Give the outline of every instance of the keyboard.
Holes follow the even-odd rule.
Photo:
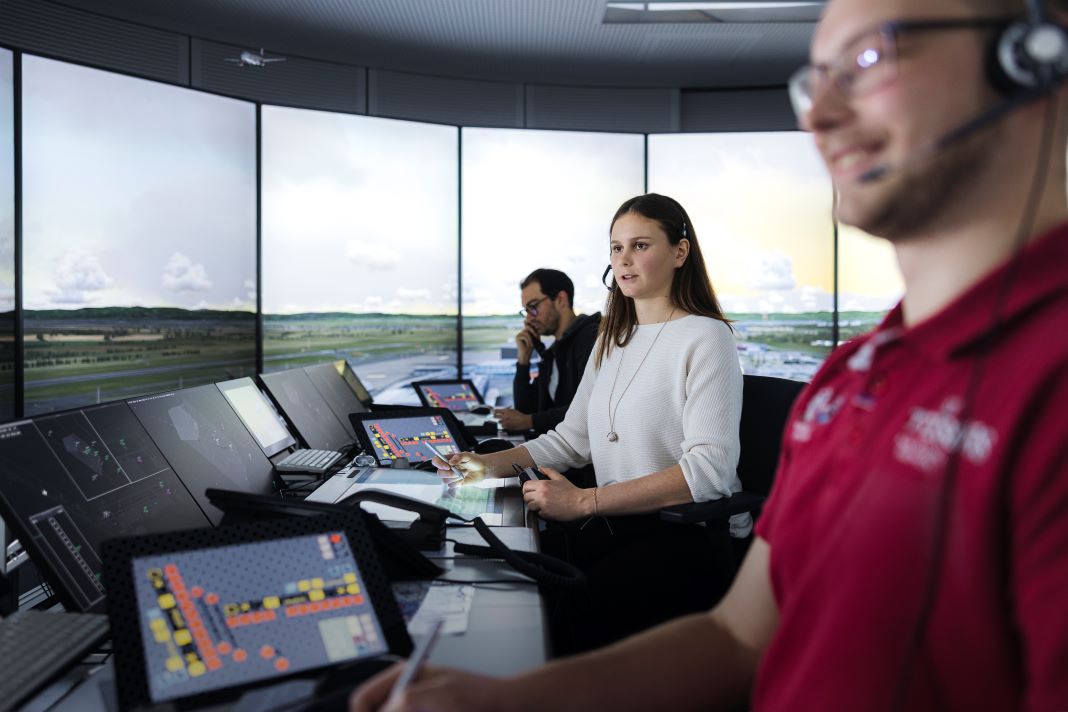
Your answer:
[[[12,709],[48,682],[81,660],[107,638],[109,631],[107,616],[98,614],[46,612],[28,610],[18,612],[0,622],[0,660],[7,661],[0,677],[0,708]]]
[[[279,471],[288,471],[311,472],[323,474],[343,457],[341,452],[330,450],[318,450],[309,449],[305,450],[297,450],[287,456],[273,467]]]

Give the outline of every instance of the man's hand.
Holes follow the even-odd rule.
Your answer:
[[[494,410],[493,414],[495,419],[498,421],[502,429],[509,431],[518,431],[529,430],[533,428],[533,421],[532,416],[518,411],[512,408],[500,408]]]
[[[476,712],[480,710],[492,711],[501,710],[514,693],[508,690],[510,683],[504,680],[439,668],[426,668],[406,691],[395,698],[390,699],[390,691],[404,665],[399,663],[366,682],[350,697],[349,712],[401,712],[409,710],[417,710],[421,712]]]
[[[517,346],[517,360],[520,365],[529,365],[532,351],[533,351],[535,342],[540,342],[540,336],[535,326],[529,322],[525,322],[522,330],[516,335],[515,339]]]
[[[559,472],[551,468],[544,467],[540,470],[548,476],[550,480],[531,480],[523,483],[523,498],[528,507],[545,519],[560,521],[569,521],[585,517],[592,516],[595,499],[593,494],[594,490],[578,488]]]

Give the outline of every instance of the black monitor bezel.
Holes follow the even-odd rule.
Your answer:
[[[348,384],[355,394],[357,398],[364,406],[369,408],[374,401],[373,397],[370,392],[347,360],[343,359],[339,359],[332,362],[344,381]],[[357,384],[355,388],[345,376],[346,372],[351,375]],[[361,391],[366,395],[361,395]]]
[[[262,390],[256,381],[251,376],[220,382],[215,384],[239,419],[252,436],[254,441],[259,445],[264,454],[269,458],[287,449],[298,445],[298,441],[290,431],[287,423],[283,417],[281,423],[288,437],[288,442],[284,440],[265,446],[261,443],[250,425],[227,396],[227,390],[223,387],[246,382],[254,388],[266,402],[271,411],[277,414],[273,402]]]
[[[469,387],[474,394],[480,406],[486,405],[484,397],[470,378],[453,378],[449,379],[428,379],[411,382],[411,385],[416,392],[422,404],[427,407],[436,407],[431,404],[420,386],[427,385],[465,385]],[[470,410],[466,411],[450,411],[451,412],[470,412]]]
[[[339,531],[345,532],[386,639],[389,654],[405,657],[411,653],[412,642],[381,562],[372,544],[361,509],[330,512],[308,517],[288,517],[247,522],[227,526],[158,534],[145,537],[127,537],[108,540],[104,546],[104,570],[114,594],[107,597],[114,649],[116,688],[121,709],[146,708],[153,705],[150,695],[133,578],[133,559],[146,556],[191,551]],[[284,679],[309,676],[339,666],[328,665],[163,702],[181,709],[234,700],[245,690],[272,685]]]
[[[300,373],[308,382],[315,396],[321,400],[329,413],[337,421],[337,415],[326,400],[318,390],[303,366],[258,374],[257,379],[263,389],[290,426],[291,431],[298,435],[303,447],[314,449],[327,449],[342,450],[353,442],[349,439],[340,447],[325,448],[321,445],[318,446],[310,441],[307,436],[316,434],[303,431],[292,415],[286,408],[270,383],[271,380],[284,378],[287,374]],[[345,438],[349,437],[344,425],[338,421],[340,432],[344,434]]]
[[[470,451],[474,450],[474,444],[469,441],[460,423],[453,412],[444,408],[427,408],[409,407],[395,410],[382,410],[366,413],[350,414],[350,420],[356,432],[357,440],[363,452],[371,455],[375,453],[373,445],[363,426],[364,422],[370,420],[384,420],[436,416],[442,416],[447,428],[461,451]]]

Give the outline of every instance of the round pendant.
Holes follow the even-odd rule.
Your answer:
[[[615,431],[611,431],[607,434],[607,438],[609,442],[614,442],[618,441],[618,436],[616,432]]]

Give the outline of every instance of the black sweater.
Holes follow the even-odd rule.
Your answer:
[[[542,354],[538,377],[535,383],[530,383],[530,365],[517,364],[513,386],[515,409],[521,412],[531,414],[535,432],[542,434],[552,429],[562,421],[579,385],[588,360],[596,341],[601,315],[596,313],[592,315],[579,315],[563,334]],[[549,395],[550,365],[558,371],[558,384],[555,399]]]

